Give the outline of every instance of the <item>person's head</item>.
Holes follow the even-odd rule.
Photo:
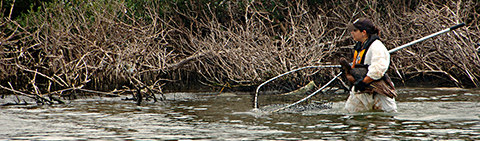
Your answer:
[[[374,34],[378,34],[379,32],[378,28],[375,27],[377,26],[374,26],[372,21],[366,18],[360,18],[349,24],[348,23],[347,27],[350,31],[355,41],[358,41],[363,42],[368,39],[370,35]]]

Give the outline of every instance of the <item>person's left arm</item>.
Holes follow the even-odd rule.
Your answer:
[[[390,55],[388,51],[384,45],[378,40],[373,43],[369,49],[369,51],[371,54],[370,64],[368,68],[367,76],[364,78],[363,82],[367,83],[367,84],[382,78],[386,72],[389,66],[390,60]]]

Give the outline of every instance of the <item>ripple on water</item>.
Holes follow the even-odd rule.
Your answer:
[[[338,125],[334,126],[330,126],[329,128],[332,130],[339,130],[344,129],[350,127],[347,125]]]
[[[204,111],[209,109],[207,108],[195,108],[192,110],[199,111]]]
[[[278,125],[295,125],[295,123],[285,122],[278,122],[274,124]]]
[[[138,106],[133,101],[117,101],[105,98],[73,101],[65,106],[42,106],[28,110],[24,107],[3,107],[0,113],[0,139],[39,140],[71,140],[184,140],[204,139],[211,140],[261,140],[265,139],[278,140],[282,139],[289,140],[318,139],[329,140],[480,140],[480,114],[478,101],[470,100],[479,97],[477,91],[461,92],[440,92],[436,90],[426,89],[417,90],[413,89],[414,92],[400,90],[399,94],[409,96],[397,99],[398,113],[390,114],[378,112],[369,112],[354,114],[343,112],[344,101],[333,103],[331,109],[311,109],[307,106],[297,107],[273,114],[263,112],[251,111],[250,97],[238,95],[224,95],[217,97],[211,95],[200,97],[198,95],[185,93],[172,95],[168,98],[173,99],[169,105],[153,104]],[[465,101],[457,101],[460,97],[467,97]],[[286,105],[277,105],[276,109]]]

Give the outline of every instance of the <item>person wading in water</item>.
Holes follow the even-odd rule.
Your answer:
[[[387,49],[381,41],[377,34],[379,33],[379,29],[373,25],[372,21],[366,18],[360,18],[349,24],[347,26],[350,31],[353,38],[357,42],[354,48],[355,50],[352,64],[350,65],[345,58],[341,58],[341,63],[345,73],[344,73],[349,82],[353,85],[351,89],[350,94],[346,102],[345,109],[350,112],[356,112],[377,110],[381,110],[387,112],[396,112],[397,108],[395,101],[396,93],[394,86],[386,72],[389,66],[390,60],[390,55]]]

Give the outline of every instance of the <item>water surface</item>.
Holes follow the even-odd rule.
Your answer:
[[[236,93],[176,93],[166,94],[168,102],[145,103],[138,107],[133,101],[120,100],[126,96],[114,98],[102,97],[92,97],[70,101],[63,105],[44,106],[28,105],[6,106],[0,107],[0,139],[29,140],[140,140],[148,139],[161,140],[196,139],[241,140],[274,139],[292,140],[309,139],[342,140],[480,140],[480,92],[476,90],[462,89],[404,88],[398,90],[399,95],[397,99],[398,113],[370,112],[351,114],[342,109],[347,95],[331,95],[339,100],[331,102],[331,109],[293,112],[287,110],[271,114],[252,111],[252,96]],[[2,103],[8,102],[9,98],[1,99]]]

